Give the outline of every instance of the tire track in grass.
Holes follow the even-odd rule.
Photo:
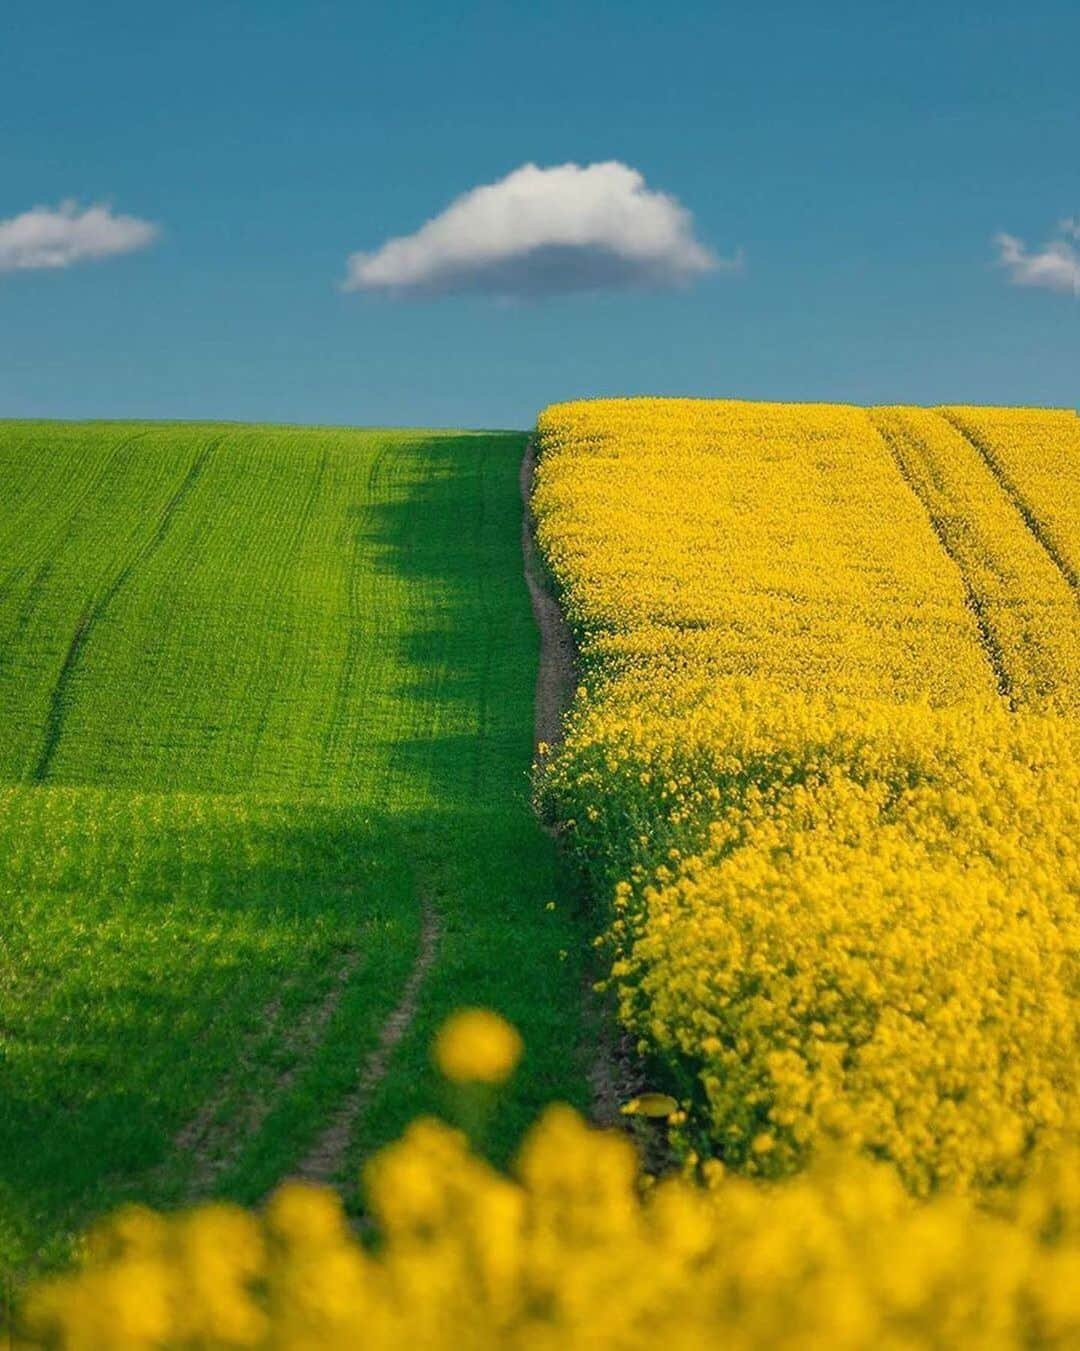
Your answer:
[[[223,1115],[237,1088],[237,1071],[227,1073],[215,1093],[172,1141],[176,1152],[189,1158],[192,1164],[186,1191],[189,1202],[211,1193],[216,1182],[235,1165],[249,1141],[259,1133],[274,1106],[288,1094],[318,1047],[348,985],[360,964],[361,952],[358,948],[346,950],[322,999],[307,1007],[293,1028],[279,1038],[275,1037],[282,1007],[282,998],[293,982],[287,982],[262,1010],[258,1031],[253,1031],[241,1046],[235,1061],[240,1068],[271,1050],[288,1055],[291,1062],[263,1091],[249,1095],[238,1111],[229,1116]]]
[[[29,570],[36,568],[40,577],[42,568],[51,569],[57,555],[70,540],[87,503],[108,480],[117,460],[134,444],[151,434],[148,430],[126,436],[117,441],[108,454],[89,474],[76,493],[65,505],[65,509],[50,520],[45,517],[45,527],[33,541],[38,550],[36,554],[28,550],[21,560],[0,583],[0,602],[4,601]]]
[[[330,456],[325,448],[319,458],[303,501],[291,520],[291,531],[276,555],[275,564],[265,580],[267,588],[281,594],[286,588],[288,571],[293,567],[315,515],[315,507],[323,490]],[[259,702],[259,711],[248,734],[248,749],[246,755],[246,774],[250,777],[255,774],[266,730],[279,687],[288,685],[279,675],[274,681],[263,681],[266,687],[260,698],[254,688],[248,696],[248,703]],[[264,638],[258,659],[253,665],[253,683],[257,674],[261,679],[273,656],[273,644]],[[280,674],[280,648],[274,670]]]
[[[360,1068],[355,1086],[333,1114],[294,1172],[294,1176],[309,1182],[330,1183],[342,1170],[356,1126],[367,1104],[385,1076],[394,1051],[409,1029],[415,1017],[424,983],[436,959],[442,928],[441,917],[430,899],[425,897],[422,902],[419,946],[415,960],[402,990],[400,1001],[383,1023],[375,1046]]]
[[[360,951],[355,951],[339,967],[330,990],[274,1052],[281,1054],[282,1044],[291,1063],[245,1106],[225,1120],[223,1110],[234,1092],[233,1076],[227,1076],[218,1092],[176,1142],[194,1150],[195,1164],[190,1183],[191,1198],[212,1192],[220,1181],[227,1178],[271,1117],[289,1098],[319,1057],[336,1012],[360,963]],[[371,1051],[358,1063],[355,1083],[328,1116],[322,1129],[296,1166],[276,1176],[273,1186],[289,1175],[326,1183],[342,1170],[358,1121],[387,1072],[393,1052],[413,1022],[427,975],[435,961],[442,923],[434,904],[425,898],[421,906],[418,949],[396,1003],[370,1040]],[[365,514],[353,524],[349,592],[350,638],[335,690],[322,751],[323,775],[330,773],[334,758],[347,751],[345,744],[349,708],[353,704],[362,660],[371,661],[364,639],[371,616],[357,589],[366,577],[360,560],[369,541],[364,522],[388,468],[397,469],[388,444],[375,453],[366,475]],[[256,1035],[238,1057],[239,1064],[271,1047]],[[277,1017],[274,999],[266,1013]]]
[[[32,570],[32,579],[9,625],[0,634],[0,677],[6,677],[27,637],[56,568],[57,560],[76,538],[94,498],[115,491],[115,482],[127,451],[151,433],[147,430],[122,437],[78,485],[69,501],[60,500],[63,507],[52,516],[43,511],[35,532],[27,526],[22,538],[28,545],[24,560],[18,563],[0,587],[0,609]],[[77,636],[83,626],[88,606],[84,606],[76,623]],[[20,755],[17,772],[19,779],[30,770]],[[28,751],[34,750],[32,738]]]
[[[363,525],[373,510],[373,504],[381,500],[377,492],[388,466],[392,467],[391,446],[381,443],[371,456],[365,478],[363,494],[354,508],[359,514],[351,520],[350,560],[347,571],[347,606],[349,619],[344,657],[339,671],[320,751],[320,775],[324,777],[334,773],[340,759],[349,755],[347,744],[348,712],[354,701],[354,690],[365,688],[362,678],[373,660],[367,640],[367,628],[373,617],[367,613],[361,588],[368,579],[364,561],[369,543]]]
[[[99,597],[84,609],[74,631],[49,700],[41,749],[30,776],[31,782],[42,783],[46,779],[62,735],[64,722],[70,701],[70,687],[91,631],[103,618],[134,572],[155,554],[167,536],[177,513],[201,476],[211,455],[220,443],[220,439],[208,443],[195,458],[182,481],[165,505],[154,533],[123,566]]]
[[[208,1188],[217,1172],[215,1161],[220,1155],[219,1142],[228,1131],[221,1118],[235,1092],[235,1072],[227,1071],[214,1090],[191,1119],[172,1136],[171,1145],[173,1156],[190,1157],[194,1162],[193,1173],[187,1189],[187,1199],[191,1199]],[[281,996],[276,994],[261,1010],[258,1025],[245,1036],[238,1049],[236,1061],[243,1064],[249,1063],[261,1053],[269,1028],[272,1035],[281,1013]]]
[[[1061,552],[1039,517],[988,443],[965,425],[951,409],[943,408],[939,412],[977,451],[1024,522],[1027,528],[1060,572],[1075,595],[1080,593],[1080,578],[1075,570]]]

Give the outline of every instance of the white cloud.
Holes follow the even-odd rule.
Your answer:
[[[1060,223],[1059,226],[1059,231],[1080,241],[1080,216],[1065,217]]]
[[[1009,269],[1011,282],[1016,285],[1042,288],[1080,296],[1080,253],[1065,239],[1053,239],[1040,251],[1029,251],[1021,239],[1006,233],[1000,233],[995,238],[1000,263]],[[1060,228],[1063,233],[1072,231],[1078,222],[1069,220],[1062,222]]]
[[[572,163],[546,168],[527,163],[500,180],[465,193],[413,234],[388,240],[375,251],[353,253],[348,260],[344,289],[432,295],[470,291],[512,297],[545,295],[571,291],[678,285],[714,269],[738,263],[718,258],[695,238],[692,215],[672,196],[648,189],[640,172],[615,161],[582,166]]]
[[[81,209],[74,201],[65,201],[55,208],[37,206],[17,216],[0,220],[0,272],[31,269],[64,268],[81,261],[96,260],[133,251],[150,244],[158,235],[157,225],[131,216],[114,214],[108,206],[94,205]]]

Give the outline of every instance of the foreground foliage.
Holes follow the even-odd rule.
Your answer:
[[[153,1348],[278,1348],[282,1351],[343,1347],[514,1348],[791,1347],[1068,1346],[1080,1335],[1080,1160],[1072,1156],[1026,1182],[995,1215],[956,1195],[917,1202],[887,1166],[832,1157],[783,1186],[748,1182],[714,1166],[701,1183],[679,1178],[647,1186],[627,1139],[590,1129],[569,1107],[551,1107],[526,1140],[512,1176],[503,1175],[468,1150],[464,1135],[435,1119],[420,1119],[369,1163],[364,1180],[379,1237],[367,1248],[353,1237],[335,1193],[297,1183],[283,1185],[260,1216],[218,1204],[169,1218],[132,1206],[91,1234],[81,1270],[38,1284],[25,1302],[21,1347],[86,1351],[149,1351]]]
[[[945,1186],[986,1191],[1016,1180],[1077,1118],[1076,1048],[1080,1037],[1080,898],[1076,603],[1068,578],[955,421],[920,411],[636,400],[555,406],[540,419],[538,536],[580,638],[584,675],[563,748],[545,769],[541,789],[597,894],[611,901],[606,941],[620,1014],[644,1052],[661,1058],[688,1101],[687,1146],[750,1175],[786,1176],[837,1143],[891,1161],[916,1194]],[[1025,426],[1046,424],[1080,448],[1080,424],[1068,415],[1027,413]],[[1044,444],[1034,436],[1026,445],[1033,462]],[[1045,494],[1051,477],[1031,471]]]

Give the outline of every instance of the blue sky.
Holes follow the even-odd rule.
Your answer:
[[[1065,291],[1012,284],[992,239],[1003,231],[1040,250],[1066,218],[1080,216],[1080,6],[1072,0],[826,4],[612,3],[315,3],[239,0],[174,5],[5,0],[0,67],[0,223],[40,205],[103,203],[160,227],[157,240],[128,254],[61,267],[0,271],[0,416],[214,417],[351,424],[526,426],[547,401],[588,395],[644,393],[860,401],[1076,403],[1080,380],[1080,300]],[[617,160],[692,212],[694,239],[722,259],[743,251],[741,270],[717,269],[675,287],[581,291],[516,301],[475,293],[407,297],[342,289],[347,257],[416,230],[461,194],[532,162],[544,166]]]

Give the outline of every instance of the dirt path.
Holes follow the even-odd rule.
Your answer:
[[[356,1124],[366,1105],[386,1074],[391,1055],[407,1031],[415,1016],[422,987],[435,959],[442,927],[440,918],[433,904],[424,898],[419,949],[398,1004],[384,1022],[376,1045],[363,1065],[355,1086],[336,1111],[292,1175],[309,1182],[330,1183],[343,1168]]]
[[[522,544],[525,577],[540,638],[540,654],[536,686],[534,741],[555,748],[563,740],[563,719],[578,685],[578,656],[575,641],[557,600],[553,597],[535,537],[535,523],[531,508],[531,495],[537,460],[535,439],[529,438],[518,475],[523,503]],[[582,1006],[587,1060],[585,1068],[591,1092],[591,1117],[598,1126],[628,1128],[628,1119],[620,1114],[621,1105],[645,1087],[643,1071],[628,1033],[620,1028],[605,1001],[592,989],[596,971],[588,970],[582,989]]]
[[[521,464],[519,478],[523,506],[522,543],[524,570],[534,616],[540,635],[540,655],[536,686],[534,725],[534,742],[554,747],[561,741],[563,715],[569,706],[577,685],[577,654],[575,642],[558,603],[550,591],[534,535],[534,522],[530,503],[536,460],[535,441],[530,437]]]

